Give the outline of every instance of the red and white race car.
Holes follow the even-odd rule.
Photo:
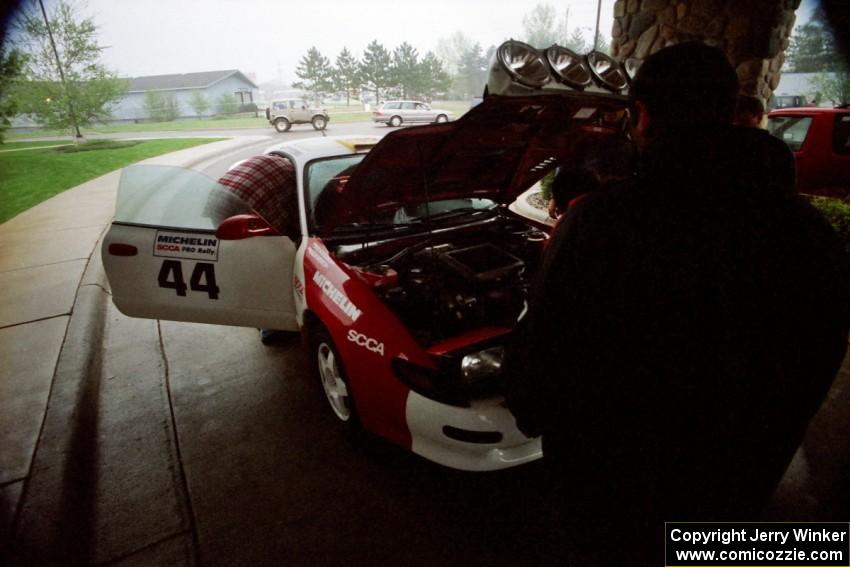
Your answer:
[[[123,174],[114,221],[103,243],[103,257],[116,305],[127,316],[303,331],[308,334],[309,356],[335,415],[440,464],[464,470],[493,470],[531,461],[541,456],[540,440],[523,436],[503,402],[502,356],[504,343],[525,306],[528,288],[548,235],[505,206],[559,163],[569,161],[588,136],[612,135],[601,126],[601,114],[624,107],[622,97],[601,94],[563,93],[513,97],[491,96],[456,122],[396,130],[383,138],[312,138],[280,144],[266,151],[291,159],[296,171],[300,236],[294,240],[277,232],[224,187],[197,172],[158,166],[132,166]]]

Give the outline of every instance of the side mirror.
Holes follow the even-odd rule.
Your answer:
[[[216,237],[222,240],[239,240],[259,236],[279,236],[278,232],[262,218],[255,214],[243,214],[230,217],[224,220],[219,226],[216,231]]]

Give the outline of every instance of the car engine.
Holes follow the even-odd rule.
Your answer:
[[[390,257],[357,266],[357,272],[406,325],[418,342],[426,348],[442,340],[482,326],[513,326],[524,307],[532,275],[536,270],[546,237],[545,233],[518,221],[501,218],[488,226],[454,231],[438,236],[430,235],[408,245]]]

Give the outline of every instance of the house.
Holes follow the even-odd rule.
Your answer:
[[[144,105],[145,95],[150,92],[156,92],[166,97],[173,95],[177,108],[177,118],[197,117],[197,113],[189,102],[194,92],[200,92],[210,104],[205,114],[215,114],[215,103],[223,94],[234,95],[238,104],[242,105],[255,102],[258,86],[240,70],[224,70],[181,74],[146,76],[130,78],[128,91],[112,110],[113,120],[120,121],[144,120],[150,118],[149,114]]]
[[[781,75],[779,83],[773,94],[771,108],[778,108],[808,106],[813,105],[819,90],[814,80],[822,73],[796,73],[786,72]],[[826,100],[820,100],[819,106],[833,107],[832,101]],[[826,73],[827,77],[832,77],[834,73]]]

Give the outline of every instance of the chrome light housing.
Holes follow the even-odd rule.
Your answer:
[[[520,41],[508,40],[497,49],[496,56],[499,62],[513,80],[527,87],[534,88],[540,88],[547,84],[551,79],[548,66],[540,52],[531,46]]]
[[[641,65],[642,65],[643,61],[639,59],[635,58],[629,58],[624,62],[623,66],[630,80],[634,80]]]
[[[628,78],[625,71],[616,60],[607,55],[596,51],[592,51],[587,56],[587,61],[594,77],[601,86],[611,91],[618,92],[624,89],[628,86]]]
[[[561,82],[571,87],[578,89],[583,89],[591,84],[592,80],[591,73],[583,57],[564,47],[556,45],[553,45],[546,50],[546,57],[554,75]]]
[[[461,361],[461,378],[463,383],[472,384],[480,381],[500,374],[504,353],[504,346],[496,346],[484,350],[469,354],[463,357]]]

